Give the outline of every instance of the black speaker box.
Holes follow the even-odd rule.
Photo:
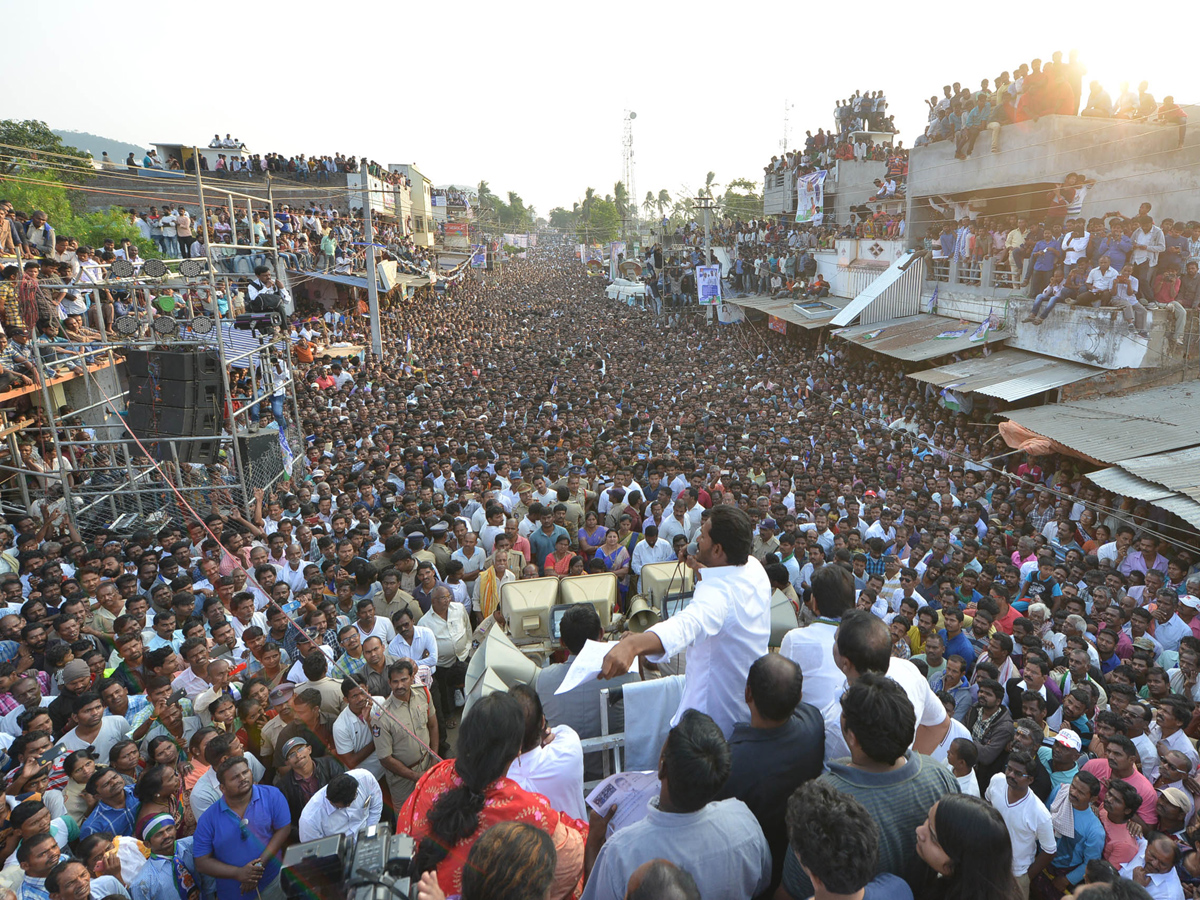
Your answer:
[[[264,487],[281,477],[285,471],[282,450],[279,441],[278,431],[273,428],[253,434],[238,437],[239,452],[247,475],[247,482],[253,486]]]
[[[129,350],[126,357],[128,372],[131,378],[142,378],[152,376],[156,378],[181,381],[215,378],[219,383],[220,379],[220,359],[217,350],[183,352],[152,350]]]

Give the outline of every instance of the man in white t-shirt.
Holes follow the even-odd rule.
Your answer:
[[[510,766],[508,776],[526,790],[546,796],[554,808],[581,820],[587,811],[583,798],[584,767],[582,746],[579,736],[569,725],[561,724],[549,729],[536,691],[527,685],[517,685],[510,692],[521,705],[526,717],[525,736],[537,735],[535,740],[528,740],[521,753]]]
[[[1032,755],[1025,751],[1018,750],[1011,755],[1004,771],[993,775],[984,797],[1000,814],[1010,835],[1013,853],[1013,873],[1017,880],[1021,896],[1028,896],[1031,879],[1041,872],[1054,856],[1057,849],[1055,831],[1049,810],[1031,790],[1035,763]]]
[[[123,740],[131,728],[123,716],[105,716],[103,704],[98,694],[89,690],[75,699],[73,708],[77,726],[62,736],[60,742],[69,752],[93,747],[102,763],[111,764],[109,753],[117,742]]]
[[[845,614],[838,629],[834,658],[847,680],[847,687],[868,671],[885,675],[903,688],[913,706],[916,716],[916,726],[912,749],[927,755],[933,754],[950,728],[950,718],[919,669],[909,661],[891,656],[891,638],[887,627],[881,619],[866,610],[853,609]],[[838,691],[838,700],[825,711],[826,737],[826,762],[850,755],[841,730],[841,695],[845,691]]]

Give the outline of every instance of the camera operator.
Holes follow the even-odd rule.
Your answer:
[[[272,267],[265,265],[257,265],[254,270],[255,278],[247,282],[247,310],[251,312],[262,312],[277,313],[278,323],[281,327],[291,304],[291,298],[289,292],[276,282]]]

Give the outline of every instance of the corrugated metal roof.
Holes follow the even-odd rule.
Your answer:
[[[821,302],[827,303],[837,308],[820,317],[810,317],[796,311],[793,305],[798,302],[792,298],[780,298],[758,296],[743,298],[725,298],[725,302],[747,309],[753,309],[809,329],[827,325],[845,303],[845,298],[831,297],[821,298]]]
[[[1188,496],[1169,490],[1131,474],[1118,465],[1086,474],[1086,477],[1098,486],[1113,493],[1143,501],[1178,516],[1196,527],[1200,527],[1200,503]]]
[[[989,345],[995,346],[1007,340],[1008,334],[1004,332],[989,332],[984,339],[975,342],[969,339],[979,326],[975,323],[934,315],[923,314],[844,328],[832,333],[842,338],[876,352],[903,360],[920,361]]]
[[[851,301],[845,308],[834,316],[834,324],[841,326],[849,324],[887,289],[901,278],[906,270],[902,270],[899,266],[911,259],[913,251],[907,251],[902,257],[889,265],[886,269],[882,269],[874,280]]]
[[[1184,494],[1200,502],[1200,447],[1193,447],[1185,450],[1137,457],[1132,459],[1119,461],[1118,465],[1133,475],[1161,485],[1170,490]]]
[[[1140,457],[1200,445],[1200,386],[1190,383],[1152,389],[1120,397],[1103,397],[1092,400],[1076,401],[1008,412],[1008,418],[1035,433],[1054,440],[1089,457],[1111,464]]]
[[[1131,474],[1119,466],[1113,466],[1087,473],[1086,477],[1102,489],[1117,494],[1148,502],[1165,499],[1175,496],[1175,492],[1152,483]]]
[[[911,374],[911,378],[961,392],[974,392],[1008,401],[1014,401],[1054,388],[1085,379],[1104,370],[1083,364],[1051,358],[1021,350],[1005,348],[988,356],[965,360]]]

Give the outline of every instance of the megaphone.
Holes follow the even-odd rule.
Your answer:
[[[659,610],[651,606],[647,598],[642,593],[634,596],[630,604],[626,619],[628,631],[640,633],[645,631],[660,620]]]
[[[470,695],[475,687],[489,672],[510,687],[518,683],[535,683],[538,671],[537,665],[524,654],[499,627],[492,627],[468,665],[464,687],[464,695]]]

